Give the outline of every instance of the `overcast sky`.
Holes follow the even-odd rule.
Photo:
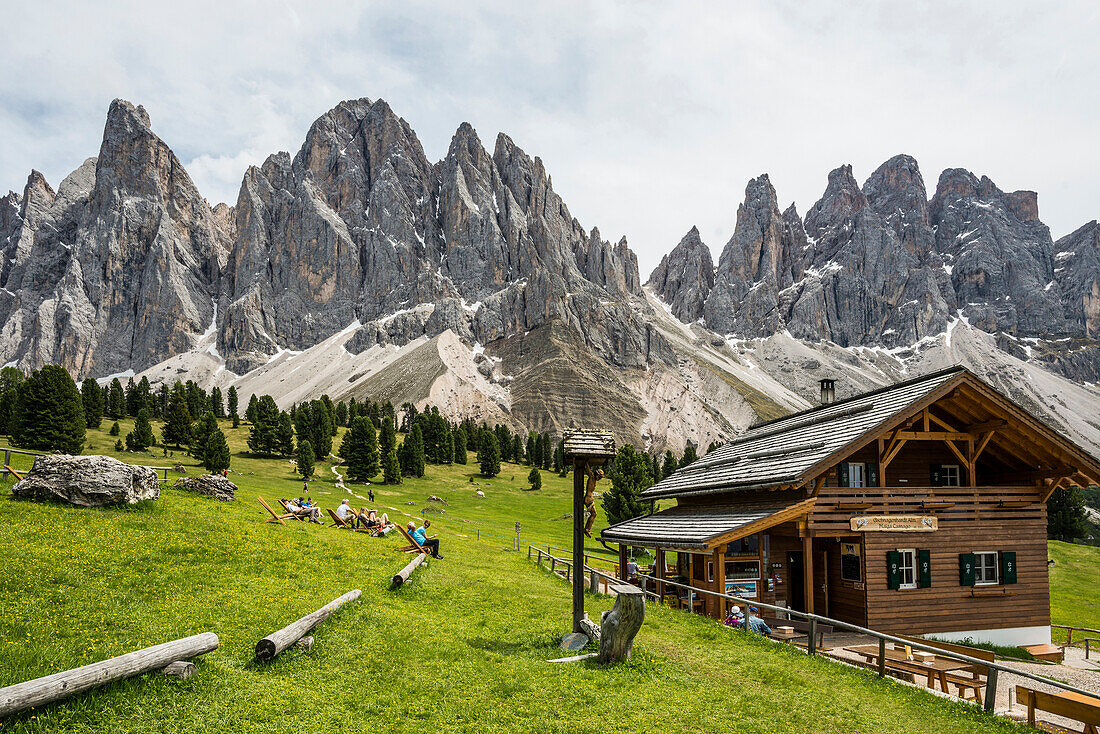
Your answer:
[[[901,151],[917,157],[931,195],[941,169],[960,166],[991,177],[1002,189],[1037,189],[1041,216],[1057,237],[1100,215],[1100,43],[1100,11],[1096,2],[822,2],[722,3],[629,2],[398,2],[376,3],[182,2],[158,11],[151,2],[2,2],[6,33],[0,57],[0,187],[21,190],[30,168],[39,168],[53,185],[98,149],[106,109],[115,96],[146,106],[156,132],[173,148],[210,202],[234,203],[244,169],[278,150],[297,151],[310,122],[344,98],[384,98],[417,132],[430,160],[440,159],[460,122],[471,121],[490,151],[497,132],[504,131],[529,153],[543,157],[556,188],[580,222],[614,240],[624,233],[639,256],[644,277],[693,224],[717,255],[729,237],[747,179],[767,171],[784,206],[794,200],[802,214],[822,194],[829,169],[849,162],[862,182],[880,162]]]

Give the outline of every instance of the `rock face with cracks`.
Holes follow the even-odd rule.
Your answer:
[[[82,507],[97,507],[135,503],[159,498],[160,492],[156,471],[150,468],[131,465],[106,456],[43,455],[36,457],[33,466],[24,479],[14,485],[13,494],[18,497],[42,501],[58,501]]]
[[[234,501],[237,488],[235,484],[224,476],[208,474],[197,477],[180,477],[173,483],[174,487],[214,498],[220,501]]]

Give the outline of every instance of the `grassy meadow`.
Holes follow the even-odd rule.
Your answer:
[[[1059,624],[1100,629],[1100,547],[1079,545],[1056,541],[1048,541],[1048,555],[1055,563],[1050,568],[1051,606],[1051,620],[1053,624]],[[1057,629],[1052,631],[1055,640],[1065,641],[1066,631]],[[1074,640],[1080,639],[1086,635],[1077,633]]]
[[[430,467],[428,476],[396,487],[376,486],[377,505],[402,521],[405,513],[422,518],[428,493],[447,500],[446,514],[429,514],[441,537],[444,560],[432,560],[396,593],[387,590],[388,580],[407,560],[400,537],[378,538],[305,523],[272,524],[254,498],[298,495],[302,486],[288,461],[241,456],[247,428],[226,429],[234,455],[231,478],[240,485],[237,502],[226,503],[168,488],[160,500],[126,508],[91,510],[14,500],[10,480],[0,484],[0,544],[9,563],[0,581],[0,687],[199,632],[215,631],[221,647],[197,661],[198,674],[187,682],[148,674],[0,721],[0,732],[592,732],[1025,732],[1013,723],[985,716],[977,707],[949,701],[755,637],[682,612],[651,604],[631,662],[614,667],[546,662],[563,654],[556,642],[570,628],[569,586],[510,549],[517,520],[523,541],[568,545],[569,481],[546,473],[541,492],[525,492],[527,468],[510,464],[492,481],[474,475],[477,466]],[[355,587],[364,593],[317,629],[312,651],[291,649],[269,665],[251,661],[255,641]],[[331,507],[348,492],[336,486],[330,464],[320,464],[309,494]],[[124,454],[121,458],[150,466],[182,462],[198,474],[194,461],[178,453],[166,461],[158,449],[155,455]],[[94,452],[114,455],[106,424],[88,436]],[[611,605],[608,598],[588,597],[587,608],[593,618]],[[366,486],[348,485],[351,491],[366,496]]]

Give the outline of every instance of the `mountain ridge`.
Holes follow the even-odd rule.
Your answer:
[[[209,206],[141,107],[117,99],[110,107],[100,150],[54,189],[36,172],[0,202],[0,360],[26,369],[58,361],[79,376],[142,373],[161,381],[184,377],[297,400],[312,396],[310,389],[351,396],[366,383],[396,387],[399,373],[417,385],[413,402],[445,399],[488,420],[558,433],[581,420],[650,447],[702,445],[727,438],[762,416],[804,407],[814,399],[812,376],[827,368],[865,387],[947,358],[956,330],[977,370],[1020,369],[1012,359],[1055,374],[1036,400],[1096,380],[1100,371],[1100,230],[1094,221],[1055,242],[1041,221],[1035,192],[1001,192],[991,180],[958,168],[943,171],[930,198],[915,158],[891,157],[859,185],[847,164],[830,171],[823,196],[801,217],[793,204],[782,211],[768,174],[749,180],[733,231],[716,263],[694,226],[643,282],[625,236],[613,244],[571,215],[543,163],[500,132],[490,154],[469,122],[458,125],[443,159],[430,163],[413,128],[382,100],[343,101],[312,123],[297,153],[278,152],[245,172],[236,203]],[[1100,431],[1047,405],[1045,412],[1098,446]],[[292,376],[303,367],[326,378],[323,386]]]

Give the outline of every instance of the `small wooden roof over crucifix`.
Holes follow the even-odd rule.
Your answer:
[[[609,459],[614,457],[616,453],[616,445],[614,435],[609,431],[571,430],[564,433],[564,451],[566,458],[605,458]]]

